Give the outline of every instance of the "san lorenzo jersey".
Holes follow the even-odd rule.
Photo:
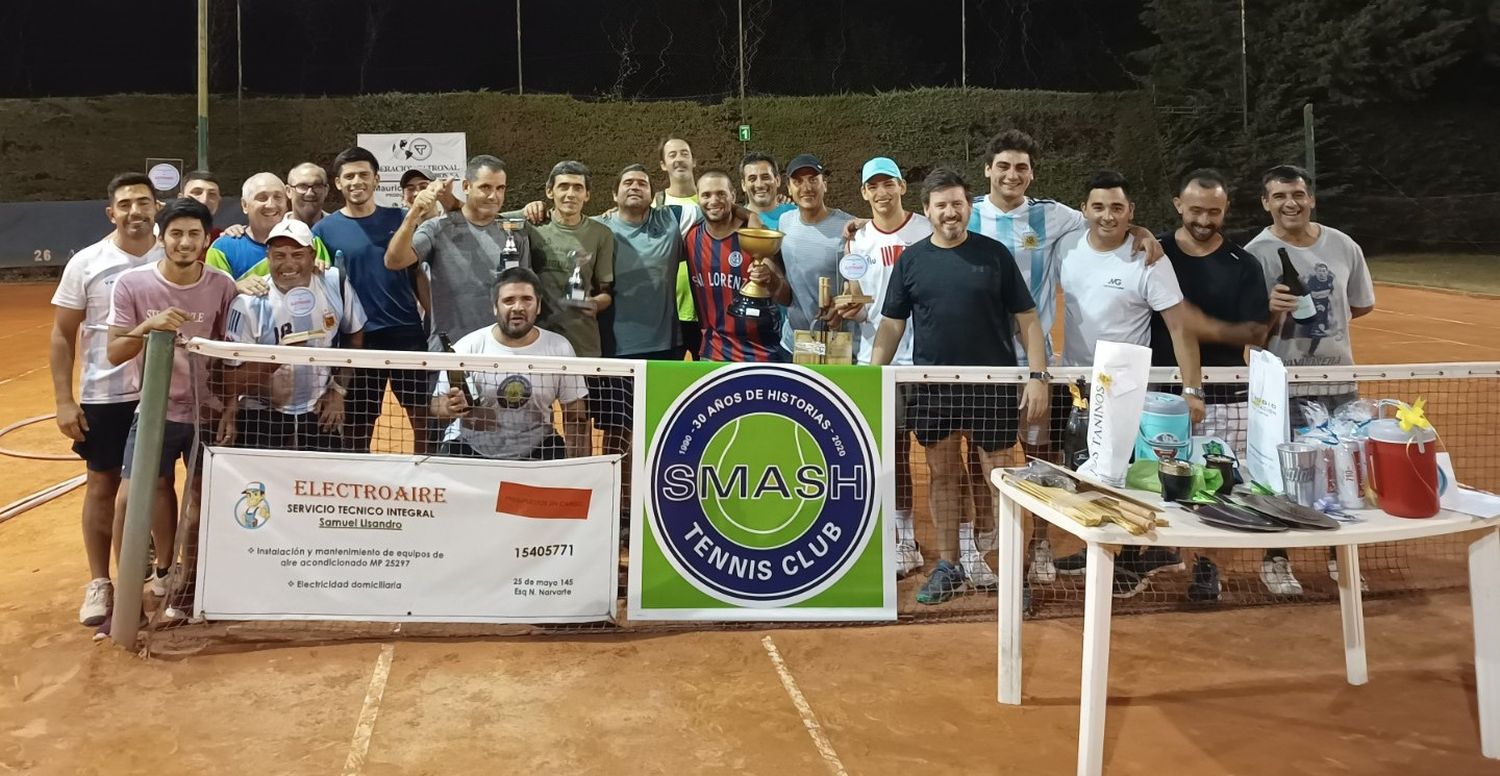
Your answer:
[[[690,228],[685,237],[685,260],[691,290],[703,333],[702,345],[697,357],[705,360],[737,362],[760,362],[779,361],[779,325],[774,312],[768,312],[765,319],[741,318],[731,315],[729,309],[737,292],[747,281],[751,256],[741,252],[737,233],[721,240],[713,238],[708,232],[706,223],[697,223]]]
[[[1011,252],[1036,304],[1039,321],[1044,333],[1049,360],[1053,353],[1051,333],[1055,321],[1059,254],[1057,247],[1062,237],[1086,229],[1086,222],[1080,212],[1053,200],[1026,198],[1020,206],[1010,211],[1003,211],[986,195],[975,199],[968,229],[1000,242]],[[1016,353],[1021,366],[1027,363],[1024,348],[1017,339]]]
[[[290,334],[313,333],[305,342],[306,347],[337,347],[340,334],[351,334],[361,331],[367,323],[367,316],[357,296],[344,285],[337,269],[330,268],[313,276],[308,286],[295,288],[283,294],[273,283],[265,296],[239,295],[231,304],[226,320],[226,339],[235,342],[278,345]],[[331,373],[329,367],[289,366],[278,369],[272,377],[272,409],[289,414],[302,414],[314,410],[317,401],[327,389]]]
[[[107,348],[112,296],[115,283],[122,272],[164,258],[164,250],[157,244],[145,256],[137,257],[121,251],[109,236],[79,251],[65,265],[62,277],[50,303],[57,307],[86,312],[80,331],[82,371],[80,404],[116,403],[137,400],[139,393],[139,361],[134,360],[118,366],[111,365],[107,357]]]
[[[931,236],[932,232],[930,221],[924,215],[909,213],[906,221],[893,232],[882,232],[872,220],[861,228],[850,243],[850,254],[868,257],[871,263],[863,278],[858,279],[862,291],[876,300],[868,307],[866,322],[860,325],[857,363],[871,364],[875,337],[883,317],[880,313],[884,305],[891,276],[897,262],[907,247]],[[911,365],[915,326],[908,325],[899,343],[891,364],[896,365]]]

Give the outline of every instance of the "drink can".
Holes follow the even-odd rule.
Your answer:
[[[1337,487],[1337,495],[1341,506],[1347,509],[1365,509],[1364,492],[1364,456],[1363,443],[1355,440],[1342,440],[1333,447],[1334,471]]]

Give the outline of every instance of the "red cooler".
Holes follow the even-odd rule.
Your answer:
[[[1429,518],[1439,513],[1439,477],[1436,459],[1437,434],[1432,428],[1414,427],[1409,431],[1402,430],[1399,421],[1394,419],[1380,419],[1370,423],[1367,451],[1369,482],[1378,499],[1378,507],[1390,515],[1408,518]]]

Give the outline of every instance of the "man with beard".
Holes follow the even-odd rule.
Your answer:
[[[940,520],[938,564],[916,596],[920,604],[940,604],[954,597],[968,581],[987,586],[998,580],[968,580],[958,521],[943,506],[956,502],[965,465],[960,447],[963,435],[980,451],[985,483],[1004,452],[1014,444],[1020,422],[1034,422],[1048,414],[1048,399],[1045,341],[1032,299],[1008,250],[998,242],[968,231],[971,207],[967,183],[953,170],[939,167],[924,180],[922,196],[925,212],[933,227],[933,235],[905,249],[891,274],[871,362],[886,366],[894,360],[909,319],[915,317],[912,361],[920,365],[1017,366],[1012,333],[1021,332],[1033,370],[1019,398],[1015,385],[944,384],[919,386],[908,414],[910,426],[925,450],[929,470],[931,513]]]
[[[287,188],[277,176],[269,172],[262,172],[251,176],[243,183],[241,206],[247,216],[248,226],[243,232],[227,232],[213,241],[204,258],[206,265],[224,272],[240,283],[242,291],[249,293],[264,293],[266,289],[265,276],[270,273],[266,258],[266,241],[271,230],[283,219],[289,217]],[[331,257],[322,241],[315,238],[314,250],[319,266],[329,266]]]
[[[477,406],[471,406],[462,388],[449,385],[446,370],[440,373],[432,401],[432,415],[451,422],[445,435],[446,455],[515,460],[544,460],[587,456],[591,450],[586,402],[587,389],[582,377],[554,372],[506,373],[483,371],[469,373]],[[555,333],[534,327],[540,308],[540,281],[534,273],[522,267],[503,270],[494,286],[494,324],[464,335],[453,347],[456,353],[496,357],[571,357],[575,353],[567,339]],[[559,437],[553,420],[556,410],[562,414],[565,435]]]
[[[791,160],[786,169],[789,190],[798,211],[781,216],[779,226],[784,235],[781,246],[782,263],[789,288],[788,312],[782,329],[782,348],[791,354],[794,347],[794,331],[813,329],[815,322],[821,321],[831,329],[841,326],[843,321],[834,310],[821,307],[819,303],[819,279],[828,278],[834,290],[843,287],[837,261],[843,255],[845,227],[854,217],[841,210],[830,208],[826,205],[827,177],[823,164],[812,154],[802,154]]]
[[[268,240],[271,288],[265,296],[240,295],[230,306],[224,329],[227,341],[271,345],[299,345],[316,348],[361,347],[366,316],[358,298],[342,280],[340,267],[315,272],[312,250],[313,232],[302,222],[290,218],[277,226]],[[221,427],[221,444],[238,433],[244,447],[335,452],[344,449],[342,432],[352,369],[226,361],[226,394],[235,397],[225,408],[226,418]],[[373,177],[348,174],[349,179],[373,185]]]
[[[676,206],[695,206],[700,202],[695,187],[695,160],[689,143],[681,138],[669,137],[659,147],[660,168],[668,174],[668,185],[653,198],[653,207]],[[675,291],[677,315],[681,342],[678,358],[687,353],[697,353],[701,347],[699,322],[690,292],[686,267],[678,268]]]
[[[1353,366],[1350,321],[1374,311],[1376,295],[1363,251],[1347,234],[1312,220],[1315,199],[1309,174],[1298,166],[1280,165],[1263,175],[1261,204],[1274,221],[1247,244],[1246,249],[1260,260],[1265,286],[1270,289],[1271,334],[1267,347],[1289,367]],[[1358,399],[1357,384],[1351,382],[1291,384],[1290,389],[1292,427],[1307,425],[1299,400],[1316,403],[1330,412],[1348,402]],[[1282,272],[1279,250],[1286,250],[1304,285],[1314,297],[1318,315],[1309,323],[1299,324],[1289,316],[1298,301],[1280,281]],[[1284,550],[1271,550],[1262,564],[1262,580],[1274,595],[1299,595],[1303,592]],[[1337,564],[1331,557],[1328,562],[1329,575],[1337,580]]]
[[[119,365],[133,362],[144,350],[146,335],[154,331],[170,331],[183,338],[223,339],[225,313],[238,293],[234,281],[225,273],[198,261],[213,220],[207,208],[193,199],[181,198],[168,203],[156,217],[166,258],[123,272],[114,286],[107,353],[110,364]],[[172,489],[177,460],[187,462],[211,424],[222,407],[218,396],[220,386],[212,386],[204,370],[194,370],[187,350],[175,348],[158,472],[135,472],[135,476],[157,477],[157,492]],[[139,430],[134,419],[126,441],[121,484],[114,516],[114,553],[118,562],[135,442]],[[172,560],[177,528],[175,512],[156,513],[152,532],[159,560]],[[192,611],[194,565],[186,564],[183,582],[170,592],[167,617],[176,619],[188,616]],[[197,470],[189,470],[184,547],[196,548],[199,479]],[[107,637],[109,619],[105,620],[100,633]]]
[[[110,575],[110,550],[113,532],[113,516],[125,445],[139,397],[139,375],[135,364],[113,365],[107,357],[109,315],[114,285],[124,271],[162,259],[164,254],[153,233],[157,204],[149,177],[140,173],[123,173],[108,182],[106,215],[115,231],[80,251],[67,262],[52,300],[55,310],[49,354],[58,428],[73,441],[73,450],[87,465],[82,513],[84,547],[91,577],[78,616],[84,626],[97,627],[105,618],[114,593]],[[75,365],[82,361],[82,374],[76,400],[72,387]],[[157,504],[157,511],[174,511],[171,499]]]
[[[703,220],[688,229],[685,236],[685,259],[692,295],[702,323],[702,345],[694,357],[700,360],[742,362],[783,362],[789,358],[779,345],[780,327],[774,316],[763,318],[744,318],[731,315],[729,309],[737,292],[747,280],[753,280],[771,291],[773,300],[780,304],[790,302],[790,291],[776,256],[754,263],[740,250],[738,229],[750,224],[751,213],[735,207],[731,181],[725,173],[710,171],[699,177],[698,184]]]
[[[765,228],[777,230],[782,215],[797,207],[789,201],[783,201],[779,194],[781,180],[774,158],[762,152],[751,152],[744,156],[741,162],[741,187],[747,197],[746,207],[757,214]]]
[[[328,197],[329,189],[327,174],[321,166],[310,162],[306,162],[296,166],[289,171],[286,183],[287,194],[293,216],[310,227],[315,226],[326,214],[323,209]]]
[[[435,206],[449,182],[437,179],[417,195],[386,247],[384,263],[388,270],[403,270],[424,261],[430,266],[433,302],[428,350],[438,350],[440,334],[453,335],[482,327],[494,316],[490,290],[497,273],[510,266],[531,267],[531,243],[525,232],[508,233],[499,220],[507,192],[507,173],[504,162],[492,155],[478,155],[469,160],[462,185],[466,196],[462,209],[428,220],[424,214]],[[514,245],[514,252],[506,252],[507,245]]]
[[[411,271],[387,269],[385,258],[393,238],[409,217],[399,209],[375,205],[374,194],[379,184],[379,164],[372,152],[357,146],[342,151],[333,162],[335,182],[345,201],[344,207],[320,221],[311,231],[334,251],[335,263],[366,318],[359,343],[345,342],[343,346],[378,350],[427,351],[429,347]],[[388,384],[404,409],[413,432],[415,455],[430,453],[432,430],[428,415],[430,386],[425,370],[362,369],[344,386],[349,390],[347,443],[351,451],[367,452]]]

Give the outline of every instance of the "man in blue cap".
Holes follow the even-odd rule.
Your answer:
[[[791,293],[791,299],[782,333],[782,347],[793,353],[794,330],[811,330],[815,322],[821,320],[831,328],[837,328],[844,321],[832,310],[819,305],[819,278],[828,278],[834,289],[842,287],[837,263],[843,254],[845,225],[853,220],[853,216],[841,210],[829,208],[826,203],[827,179],[825,168],[816,156],[802,153],[791,160],[785,171],[788,189],[797,210],[781,216],[779,226],[784,235],[781,252]]]

